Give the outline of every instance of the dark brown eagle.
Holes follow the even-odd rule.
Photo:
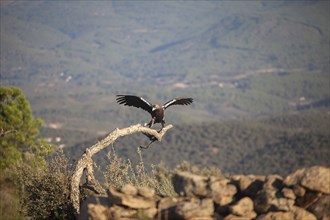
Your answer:
[[[162,105],[162,106],[158,104],[152,104],[143,98],[141,97],[130,95],[118,95],[117,94],[116,99],[119,104],[123,104],[129,106],[140,108],[150,113],[152,118],[150,122],[146,124],[148,127],[152,127],[155,123],[161,123],[162,127],[163,128],[165,124],[164,117],[164,112],[169,106],[174,105],[189,105],[193,102],[193,98],[176,98],[169,101]]]

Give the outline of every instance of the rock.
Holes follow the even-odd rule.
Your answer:
[[[188,197],[197,197],[199,198],[212,197],[215,202],[220,205],[226,205],[233,201],[233,197],[237,192],[236,187],[227,179],[220,179],[212,177],[209,178],[192,174],[185,172],[179,172],[174,175],[173,179],[173,183],[175,191],[180,195]]]
[[[240,175],[231,177],[231,179],[201,176],[185,172],[177,172],[173,177],[173,183],[176,191],[182,197],[172,198],[168,197],[162,198],[156,195],[154,190],[144,187],[135,187],[131,185],[126,185],[119,191],[110,188],[108,191],[108,197],[100,196],[86,199],[81,207],[81,213],[78,217],[79,220],[96,219],[171,219],[207,220],[209,219],[226,220],[250,220],[254,219],[261,220],[303,219],[314,220],[318,219],[323,220],[330,220],[330,200],[329,187],[325,183],[329,169],[322,167],[312,167],[298,170],[284,179],[280,176],[276,175],[262,176],[244,176]]]
[[[116,219],[131,218],[137,217],[137,215],[138,211],[135,209],[130,209],[123,207],[115,205],[109,209],[109,219],[118,220]]]
[[[218,205],[220,204],[214,203],[215,210],[215,214],[216,213],[221,216],[226,216],[232,213],[230,213],[230,209],[229,205],[223,206]]]
[[[252,200],[248,197],[244,197],[235,204],[229,207],[230,211],[233,215],[247,217],[251,219],[255,218],[257,215],[254,211],[254,205]]]
[[[305,194],[306,193],[306,189],[299,185],[294,185],[293,187],[293,191],[296,196],[299,197],[303,197]]]
[[[295,200],[296,198],[296,196],[293,190],[288,188],[283,188],[281,191],[282,194],[285,198]]]
[[[258,213],[265,213],[270,209],[272,201],[275,197],[276,191],[272,190],[267,190],[269,191],[263,190],[258,192],[256,197],[254,201],[254,205],[255,209]]]
[[[93,220],[105,220],[109,219],[108,216],[109,218],[108,212],[108,208],[106,206],[100,205],[90,204],[87,206],[88,212],[88,219]]]
[[[232,184],[230,184],[229,180],[225,179],[220,179],[222,180],[216,180],[211,182],[210,184],[211,194],[212,199],[213,197],[214,202],[221,206],[224,206],[232,202],[234,198],[234,196],[237,192],[237,188]]]
[[[132,185],[128,184],[124,185],[121,189],[121,192],[127,195],[131,195],[133,196],[137,195],[138,192],[137,188]]]
[[[140,209],[140,208],[144,209],[149,208],[156,207],[156,201],[152,199],[145,198],[141,196],[137,196],[127,195],[123,193],[117,191],[111,188],[110,188],[108,192],[109,200],[114,204],[123,206],[127,206],[131,208]]]
[[[225,217],[219,219],[224,220],[250,220],[255,219],[247,216],[239,216],[232,214],[230,214]]]
[[[213,216],[213,220],[224,220],[225,217],[216,212],[214,212]]]
[[[236,185],[242,195],[251,197],[253,198],[262,187],[265,180],[265,176],[260,176],[250,175],[246,176],[241,175],[237,176],[233,176],[232,179],[237,183]]]
[[[294,217],[293,213],[289,212],[269,212],[269,213],[258,216],[255,220],[289,220],[294,219]]]
[[[158,210],[159,210],[158,214],[157,219],[176,219],[180,217],[176,215],[175,210],[176,207],[179,202],[183,200],[179,198],[166,197],[161,199],[158,204]]]
[[[330,169],[325,167],[321,167],[313,166],[315,167],[308,168],[303,176],[301,180],[301,185],[309,189],[327,194],[330,194],[330,186],[329,182],[330,178]]]
[[[178,199],[180,198],[166,197],[160,200],[158,204],[158,208],[159,210],[163,210],[168,209],[175,206],[181,201],[183,201]]]
[[[138,216],[139,218],[137,219],[154,219],[154,218],[156,215],[158,210],[156,209],[158,208],[153,207],[152,208],[146,209],[142,209],[138,210]]]
[[[107,207],[111,206],[110,205],[108,197],[104,196],[92,196],[94,197],[89,197],[82,203],[81,207],[81,211],[78,217],[78,220],[88,220],[88,206],[89,204],[100,205]]]
[[[298,184],[302,186],[311,190],[321,192],[326,194],[330,194],[330,186],[329,182],[330,176],[330,168],[319,166],[312,166],[314,167],[300,169],[286,177],[285,181],[283,182],[288,186],[290,186]]]
[[[278,196],[277,191],[268,189],[269,190],[265,189],[258,193],[255,200],[254,199],[254,204],[255,210],[259,213],[265,213],[269,211],[290,211],[293,206],[295,202],[294,200],[281,197]]]
[[[294,219],[300,219],[313,220],[317,220],[317,218],[311,213],[302,208],[295,206],[293,207],[291,212],[293,213],[294,217]]]
[[[295,201],[291,199],[281,198],[277,198],[272,201],[270,210],[279,211],[290,211],[294,205]]]
[[[208,193],[207,188],[208,178],[206,177],[201,176],[193,174],[186,172],[178,172],[176,173],[175,173],[172,179],[173,184],[175,192],[181,196],[192,197],[196,196],[199,197],[205,197]]]
[[[176,215],[180,218],[186,219],[199,218],[199,219],[204,218],[212,217],[214,212],[214,205],[212,199],[204,199],[200,200],[200,199],[193,198],[189,201],[181,202],[176,206],[175,211]]]
[[[117,220],[118,219],[154,219],[155,216],[157,212],[157,209],[155,208],[143,209],[132,209],[115,205],[110,208],[109,209],[109,219]]]
[[[319,199],[322,195],[320,192],[311,191],[307,189],[303,197],[298,197],[295,202],[296,202],[296,205],[300,207],[306,208],[308,207]]]
[[[273,189],[277,190],[282,188],[283,186],[283,178],[281,176],[277,175],[271,175],[267,176],[264,184],[263,185],[263,189]]]
[[[258,192],[254,201],[255,210],[259,213],[265,213],[269,211],[290,211],[293,206],[295,202],[294,199],[286,198],[283,193],[279,193],[281,192],[284,185],[283,183],[283,179],[281,176],[277,175],[271,175],[267,176],[262,190]],[[292,197],[292,196],[289,192],[289,190],[284,190],[284,192],[287,196]]]
[[[307,210],[314,214],[317,218],[318,219],[326,220],[330,220],[330,195],[328,194],[326,195],[324,195],[320,196],[320,198],[308,207]]]
[[[188,220],[213,220],[216,218],[209,216],[211,217],[202,217],[204,218],[197,217],[193,217]]]
[[[284,180],[284,184],[287,186],[291,186],[295,185],[300,184],[301,179],[304,174],[304,173],[306,170],[306,168],[302,168],[297,170],[293,173],[288,175]]]
[[[155,190],[150,188],[144,187],[139,187],[138,190],[138,194],[142,196],[142,197],[149,198],[153,198],[155,195]]]

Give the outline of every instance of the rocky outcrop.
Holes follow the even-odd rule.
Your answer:
[[[78,219],[199,219],[217,219],[221,220],[242,219],[246,220],[253,219],[261,220],[276,219],[287,219],[330,220],[330,169],[325,167],[316,166],[314,167],[300,169],[284,178],[278,175],[258,176],[251,175],[247,176],[241,175],[236,175],[228,178],[206,177],[193,174],[186,172],[178,172],[174,174],[172,179],[174,188],[179,196],[175,198],[166,197],[162,198],[156,195],[154,190],[146,188],[139,188],[129,185],[125,186],[120,190],[108,189],[108,197],[100,199],[92,199],[86,200],[82,207],[82,213]],[[104,204],[105,199],[108,199],[108,204]],[[104,201],[101,203],[96,201]]]

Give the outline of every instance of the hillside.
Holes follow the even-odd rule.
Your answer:
[[[35,114],[49,123],[59,123],[69,129],[102,132],[127,123],[123,118],[131,123],[144,115],[127,111],[125,115],[120,113],[122,109],[114,104],[114,95],[118,93],[131,93],[142,95],[150,100],[164,102],[173,97],[190,95],[196,99],[196,105],[188,111],[198,117],[186,118],[178,109],[177,115],[185,121],[202,122],[213,116],[219,119],[256,118],[295,110],[302,97],[307,103],[330,98],[328,86],[329,78],[329,1],[307,2],[228,2],[116,2],[57,2],[51,1],[23,2],[13,1],[1,7],[1,84],[22,87],[31,102]]]
[[[176,126],[163,142],[154,146],[143,154],[147,163],[157,163],[162,160],[174,165],[188,160],[199,165],[216,165],[227,172],[258,173],[278,172],[287,173],[301,166],[328,163],[325,159],[328,155],[329,133],[328,115],[330,94],[329,87],[329,19],[329,1],[212,1],[201,2],[161,1],[154,2],[148,1],[14,1],[1,1],[0,50],[0,75],[1,85],[18,87],[22,89],[30,102],[34,115],[43,119],[42,137],[63,148],[75,158],[89,145],[115,128],[150,121],[149,115],[141,110],[119,106],[115,101],[115,94],[133,94],[142,96],[153,103],[163,103],[174,97],[194,97],[193,105],[185,108],[174,107],[166,113],[166,121]],[[136,143],[144,144],[141,136],[118,141],[118,151],[125,157],[137,161],[135,152]],[[270,162],[264,167],[259,164],[265,159]],[[304,128],[299,127],[289,128],[296,124]]]
[[[285,175],[301,167],[317,165],[330,165],[329,160],[329,111],[309,111],[301,114],[285,115],[257,121],[233,121],[209,123],[179,125],[170,130],[165,136],[162,142],[156,142],[148,149],[142,151],[143,160],[146,165],[157,164],[163,161],[166,166],[174,167],[186,161],[199,167],[214,166],[226,173],[258,174],[263,175],[274,173]],[[106,156],[112,149],[125,160],[129,159],[134,164],[139,163],[139,157],[136,151],[138,146],[147,144],[148,140],[142,135],[135,135],[119,139],[102,154],[98,156],[97,160],[100,167],[106,167],[109,162]],[[65,152],[73,159],[77,160],[87,147],[91,146],[98,141],[94,139],[91,141],[78,144],[75,147],[65,148]],[[103,139],[100,136],[98,140]]]

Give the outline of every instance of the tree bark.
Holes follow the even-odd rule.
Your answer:
[[[85,169],[86,173],[86,182],[83,187],[90,189],[99,194],[105,193],[105,191],[99,183],[94,176],[92,156],[113,143],[117,138],[135,133],[140,132],[147,136],[151,141],[152,144],[155,140],[161,141],[163,136],[166,132],[168,130],[174,126],[170,125],[167,125],[159,132],[153,129],[141,125],[141,124],[137,124],[126,128],[120,129],[117,128],[106,137],[92,146],[86,149],[85,151],[77,162],[71,180],[71,185],[70,198],[76,215],[80,214],[80,203],[79,199],[80,195],[80,191],[79,187],[81,178]]]

